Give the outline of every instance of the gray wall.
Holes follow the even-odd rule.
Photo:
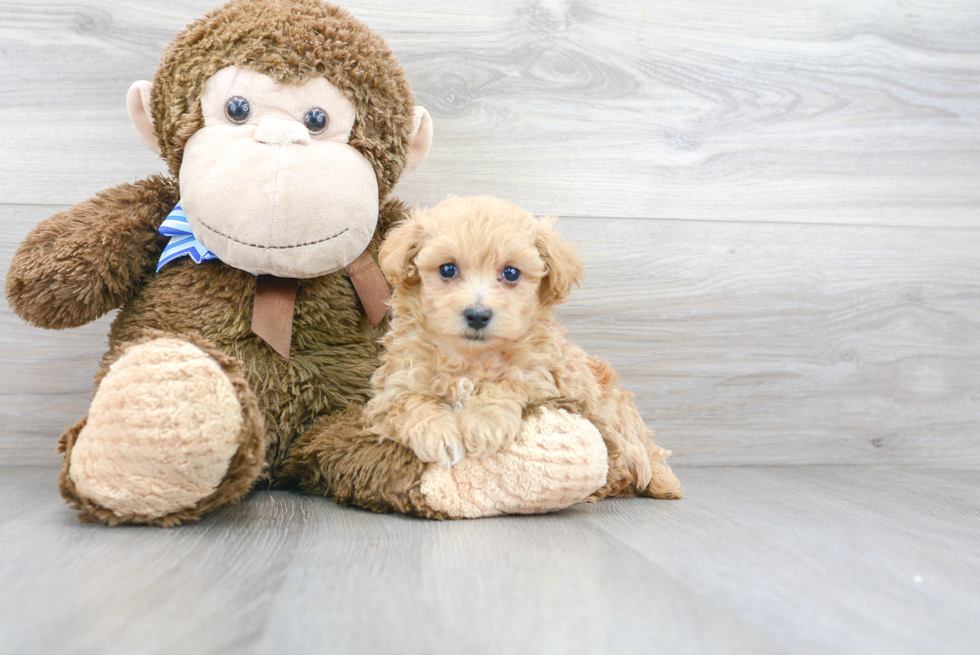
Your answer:
[[[580,0],[412,1],[369,0],[345,5],[388,38],[409,73],[418,99],[433,115],[436,136],[430,159],[398,188],[402,199],[430,205],[450,194],[498,194],[540,214],[559,214],[565,235],[581,243],[588,279],[562,312],[573,340],[616,365],[662,444],[674,450],[676,464],[910,463],[974,468],[980,461],[976,440],[980,398],[980,4],[973,0],[934,2],[819,0],[804,3],[683,0],[660,2]],[[177,31],[216,3],[95,0],[62,4],[0,1],[0,216],[6,237],[0,244],[0,268],[5,272],[16,245],[36,222],[101,190],[161,170],[160,162],[137,140],[125,114],[124,96],[132,80],[150,79],[162,49]],[[27,327],[4,306],[0,311],[0,462],[55,462],[54,446],[61,431],[85,413],[97,360],[105,348],[108,320],[60,334]]]

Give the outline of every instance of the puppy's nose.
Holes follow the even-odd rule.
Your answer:
[[[492,318],[492,310],[480,307],[472,307],[464,310],[463,314],[470,328],[478,330],[485,328]]]

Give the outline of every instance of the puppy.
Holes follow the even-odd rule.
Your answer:
[[[609,453],[608,483],[595,496],[643,494],[661,498],[680,498],[680,484],[664,461],[669,452],[655,445],[633,402],[631,394],[617,386],[618,377],[607,362],[590,357],[567,341],[551,310],[565,300],[583,272],[580,261],[572,245],[562,242],[551,219],[539,220],[513,204],[491,197],[450,198],[429,211],[418,211],[389,232],[379,254],[381,268],[393,286],[391,329],[382,341],[386,348],[382,364],[372,379],[375,394],[367,407],[367,420],[379,437],[396,440],[411,448],[422,461],[453,465],[467,456],[486,457],[513,441],[520,431],[524,413],[542,405],[565,408],[590,420],[602,434]]]

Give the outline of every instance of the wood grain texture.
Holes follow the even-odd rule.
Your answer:
[[[971,467],[980,464],[976,436],[980,403],[978,285],[980,171],[980,51],[974,39],[980,16],[974,3],[822,2],[795,8],[763,2],[735,9],[709,1],[660,4],[505,0],[496,4],[419,2],[411,12],[374,0],[351,8],[388,37],[437,123],[432,159],[398,189],[410,201],[435,202],[448,193],[494,193],[517,200],[535,212],[563,214],[568,237],[583,242],[589,281],[562,312],[573,338],[620,369],[648,420],[681,464],[928,463]],[[134,137],[121,101],[131,80],[151,77],[161,50],[181,26],[214,5],[210,2],[89,1],[72,4],[0,3],[0,212],[9,241],[0,247],[0,268],[5,271],[14,247],[33,223],[103,187],[159,170],[159,164]],[[1,313],[0,456],[22,462],[51,462],[57,435],[87,410],[92,375],[105,344],[108,320],[61,334],[26,327],[4,307]],[[633,217],[701,220],[629,220]]]
[[[692,464],[895,463],[980,467],[977,439],[980,411],[980,234],[977,230],[846,226],[842,227],[669,221],[566,219],[560,223],[567,238],[581,243],[587,273],[585,283],[561,313],[572,338],[593,354],[609,359],[636,395],[641,412],[679,462]]]
[[[763,469],[700,469],[680,472],[689,492],[683,503],[664,509],[647,503],[618,503],[599,507],[588,516],[591,522],[708,598],[732,608],[784,645],[785,652],[842,653],[972,653],[980,642],[980,513],[980,478],[975,471],[933,471],[911,468],[901,469],[772,467]]]
[[[980,234],[977,230],[739,223],[581,218],[560,220],[566,238],[580,243],[587,273],[584,284],[559,311],[572,339],[593,354],[610,360],[636,395],[641,412],[681,465],[877,463],[980,467],[977,439],[980,394]],[[53,462],[56,437],[85,413],[91,397],[91,379],[106,344],[108,318],[75,331],[49,332],[28,327],[5,307],[0,310],[0,344],[4,374],[0,381],[0,457],[23,462]],[[30,206],[6,212],[12,240],[0,245],[0,269],[6,271],[13,248],[30,226],[56,208]]]
[[[838,0],[798,3],[764,0],[734,5],[720,0],[674,0],[653,4],[639,0],[502,0],[496,3],[417,1],[409,10],[385,0],[364,0],[349,7],[386,37],[404,63],[420,102],[434,114],[436,138],[431,158],[399,191],[411,202],[434,203],[448,194],[490,193],[512,199],[534,211],[567,215],[875,224],[974,226],[978,224],[980,149],[980,5],[970,0],[916,1]],[[6,0],[0,4],[0,203],[73,204],[102,188],[159,170],[159,162],[139,143],[127,121],[123,99],[131,81],[150,78],[163,47],[182,26],[215,5],[214,1],[84,0],[70,4]]]
[[[636,499],[580,505],[554,515],[439,523],[337,507],[328,500],[281,492],[254,492],[245,502],[197,524],[173,529],[104,527],[77,523],[54,490],[52,468],[0,467],[0,641],[5,651],[19,654],[270,653],[595,653],[600,652],[949,654],[972,653],[980,633],[980,549],[980,479],[964,471],[900,471],[862,467],[680,469],[689,496],[679,503]]]
[[[92,397],[92,382],[102,355],[108,348],[110,316],[75,330],[51,331],[31,327],[15,315],[5,301],[0,305],[0,461],[25,463],[53,462],[61,459],[55,452],[58,436],[85,415]],[[32,206],[0,206],[0,218],[10,238],[0,243],[0,286],[4,282],[14,251],[32,226],[65,207],[36,205]]]

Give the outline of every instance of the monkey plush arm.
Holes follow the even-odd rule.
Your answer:
[[[153,271],[166,241],[157,231],[157,227],[179,201],[177,182],[160,176],[153,176],[147,179],[115,187],[39,223],[27,236],[16,252],[6,279],[6,293],[10,305],[18,315],[31,324],[47,329],[62,329],[80,326],[94,320],[125,303]]]

